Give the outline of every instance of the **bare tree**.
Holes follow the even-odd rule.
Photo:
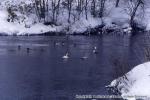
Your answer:
[[[91,5],[91,14],[94,16],[92,17],[96,17],[96,0],[92,0]]]
[[[49,0],[46,0],[46,14],[47,12],[46,17],[47,15],[46,19],[47,17],[46,21],[48,21],[49,13]]]
[[[120,0],[116,0],[116,5],[114,6],[118,7],[119,5]]]
[[[38,5],[39,5],[39,1],[37,0],[33,0],[35,1],[31,1],[35,4],[35,8],[36,16],[38,17],[39,23],[41,19],[40,16],[40,11]]]
[[[44,20],[45,23],[46,13],[46,1],[44,0],[34,0],[35,4],[36,13],[38,17],[39,21],[41,21],[41,19],[45,19]]]
[[[80,18],[80,16],[83,11],[83,6],[84,8],[83,4],[84,6],[83,2],[84,4],[84,0],[77,0],[77,10],[76,8],[78,15],[78,21]]]
[[[135,28],[133,27],[135,27],[135,23],[134,20],[136,16],[138,8],[140,7],[144,7],[144,0],[129,0],[128,2],[129,8],[128,6],[130,18],[130,23],[131,27]]]
[[[57,22],[57,18],[59,14],[60,1],[62,0],[53,0],[51,1],[52,13],[52,22],[55,23]]]
[[[88,5],[89,1],[87,0],[85,0],[85,11],[86,21],[88,18],[88,10],[87,12],[88,8]]]
[[[73,0],[67,0],[67,4],[68,12],[68,23],[70,23],[70,20],[72,7]]]
[[[106,0],[100,0],[100,8],[99,17],[102,18],[104,14],[105,4]]]

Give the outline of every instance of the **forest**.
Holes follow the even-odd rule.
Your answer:
[[[21,24],[24,31],[20,32],[20,31],[15,29],[12,31],[19,31],[19,33],[15,33],[17,34],[34,33],[44,33],[49,32],[66,33],[70,34],[77,33],[106,33],[114,31],[114,30],[121,31],[120,33],[124,32],[127,33],[131,33],[131,30],[149,30],[150,25],[149,16],[150,14],[149,9],[149,5],[148,7],[149,1],[147,0],[94,0],[25,0],[27,1],[19,0],[5,0],[0,2],[1,8],[0,6],[1,12],[0,12],[3,16],[0,16],[1,20],[6,24],[11,23],[16,23],[15,25]],[[36,28],[34,27],[44,27],[40,29],[38,30],[40,31],[32,31]],[[8,33],[3,31],[0,33]],[[4,21],[4,19],[7,20],[7,22],[5,22]],[[0,29],[0,30],[4,30],[5,29]],[[5,14],[5,18],[2,17],[4,17]],[[11,32],[14,33],[16,32]]]

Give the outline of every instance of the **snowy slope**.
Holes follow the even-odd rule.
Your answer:
[[[100,23],[102,23],[100,18],[95,18],[89,14],[91,13],[89,11],[88,14],[88,20],[85,19],[85,16],[82,15],[80,19],[75,21],[74,23],[72,17],[71,19],[71,23],[68,23],[67,18],[68,11],[63,11],[63,14],[59,14],[61,15],[58,17],[58,26],[52,25],[54,26],[47,26],[42,24],[37,21],[39,19],[32,13],[35,13],[35,11],[29,12],[25,12],[15,11],[15,12],[17,16],[17,20],[14,21],[16,22],[9,22],[7,21],[8,17],[8,13],[7,11],[8,7],[13,6],[17,7],[18,6],[30,5],[31,3],[31,6],[33,2],[32,1],[34,0],[1,0],[0,3],[1,3],[0,10],[0,26],[3,26],[1,27],[0,28],[0,34],[6,34],[10,35],[17,34],[15,35],[33,34],[38,34],[46,32],[59,32],[61,31],[66,32],[71,34],[74,33],[82,33],[86,31],[90,28],[90,29],[102,24]],[[116,20],[117,18],[118,20],[121,16],[122,15],[121,13],[122,11],[114,8],[113,3],[109,2],[111,3],[106,4],[111,8],[107,8],[107,11],[112,13],[107,14],[105,15],[109,15],[104,18],[104,22],[108,28],[111,26],[112,26],[112,22],[116,22],[121,23]],[[122,26],[127,19],[127,18],[122,18],[121,21],[123,20]],[[113,11],[112,9],[113,7]],[[62,10],[64,9],[60,9]],[[119,14],[120,16],[118,16]],[[29,27],[26,27],[27,26]]]
[[[88,16],[88,20],[86,20],[85,14],[81,14],[80,19],[75,21],[74,23],[73,18],[73,16],[71,16],[70,21],[71,19],[71,23],[68,23],[68,11],[62,8],[58,17],[57,22],[57,26],[53,25],[51,25],[47,26],[42,23],[44,22],[38,22],[38,19],[34,10],[32,11],[24,11],[25,9],[23,11],[19,11],[19,10],[13,12],[17,15],[17,17],[14,22],[9,22],[6,20],[10,17],[9,16],[7,9],[11,6],[17,7],[13,9],[15,9],[20,6],[24,7],[26,5],[30,5],[32,8],[33,4],[32,6],[34,0],[0,0],[0,34],[6,34],[10,35],[17,34],[15,35],[34,34],[40,34],[46,32],[65,32],[70,34],[75,33],[82,33],[88,30],[89,29],[94,28],[102,24],[102,20],[105,25],[104,30],[111,28],[123,29],[124,32],[129,32],[130,34],[131,29],[129,23],[130,16],[129,15],[126,11],[126,3],[125,5],[126,0],[121,0],[119,7],[116,8],[114,2],[115,4],[115,2],[111,0],[107,0],[105,12],[104,17],[101,19],[97,17],[93,17],[90,13],[90,11],[89,9]],[[141,26],[145,26],[147,30],[150,30],[150,9],[147,5],[145,12],[148,12],[145,14],[145,18],[136,17],[137,21]],[[53,17],[50,11],[49,18]],[[73,12],[73,10],[71,13],[75,14],[78,12]],[[72,7],[74,9],[75,9],[73,5]],[[115,25],[113,24],[111,23],[115,23]]]
[[[26,28],[24,24],[22,22],[22,24],[10,22],[7,22],[8,13],[5,11],[0,11],[0,32],[1,34],[14,35],[19,35],[34,34],[39,34],[51,31],[54,32],[58,29],[56,28],[58,27],[46,26],[41,23],[38,23],[33,25],[29,28]]]
[[[149,100],[150,98],[150,62],[145,62],[147,63],[141,64],[139,65],[134,68],[124,76],[117,79],[112,82],[110,86],[113,87],[117,87],[117,88],[121,93],[123,98],[125,98],[129,100],[135,100],[139,98],[141,98],[145,100]],[[130,96],[132,97],[129,97]]]
[[[88,27],[94,28],[96,26],[100,24],[101,24],[99,20],[95,19],[92,17],[89,18],[89,20],[85,20],[85,18],[83,18],[80,20],[74,23],[70,23],[70,25],[67,21],[67,16],[69,16],[65,14],[60,16],[58,20],[59,26],[52,25],[54,26],[49,25],[49,26],[42,24],[42,21],[40,24],[37,20],[39,19],[32,13],[36,13],[34,11],[29,13],[24,11],[25,12],[15,11],[16,16],[17,14],[17,19],[13,22],[8,22],[7,20],[9,16],[8,12],[7,11],[8,7],[12,6],[16,7],[22,5],[22,6],[27,5],[32,5],[32,0],[5,0],[1,0],[0,3],[1,7],[0,5],[0,34],[15,35],[13,34],[17,35],[34,34],[39,34],[47,32],[58,32],[63,31],[61,32],[66,32],[66,29],[67,31],[69,26],[70,28],[68,33],[72,33],[76,32],[78,33],[86,31]]]

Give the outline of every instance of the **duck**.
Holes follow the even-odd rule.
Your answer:
[[[28,53],[29,53],[31,49],[30,48],[26,48],[27,52]]]
[[[40,51],[43,52],[44,52],[44,49],[42,47]]]
[[[61,58],[66,59],[70,58],[69,57],[69,53],[68,52]]]
[[[58,42],[54,42],[54,46],[59,46],[61,44]]]
[[[78,45],[75,43],[72,45],[75,47]]]
[[[21,45],[18,45],[18,50],[22,49],[21,48]]]
[[[62,46],[65,46],[65,42],[62,42]]]
[[[99,53],[97,51],[97,47],[95,45],[93,52],[95,54]]]

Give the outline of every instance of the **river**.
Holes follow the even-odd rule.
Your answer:
[[[149,39],[147,34],[140,34],[132,37],[124,36],[110,36],[112,35],[104,36],[1,36],[0,39],[0,100],[80,100],[74,97],[77,95],[91,95],[89,94],[98,95],[110,95],[105,86],[110,84],[111,81],[123,75],[127,72],[131,70],[134,66],[147,61],[145,54],[145,49],[150,47],[149,43]],[[62,57],[68,51],[70,58],[68,59],[62,59]],[[94,47],[97,47],[98,54],[95,54],[92,52]],[[89,57],[86,59],[80,59],[84,56]]]

